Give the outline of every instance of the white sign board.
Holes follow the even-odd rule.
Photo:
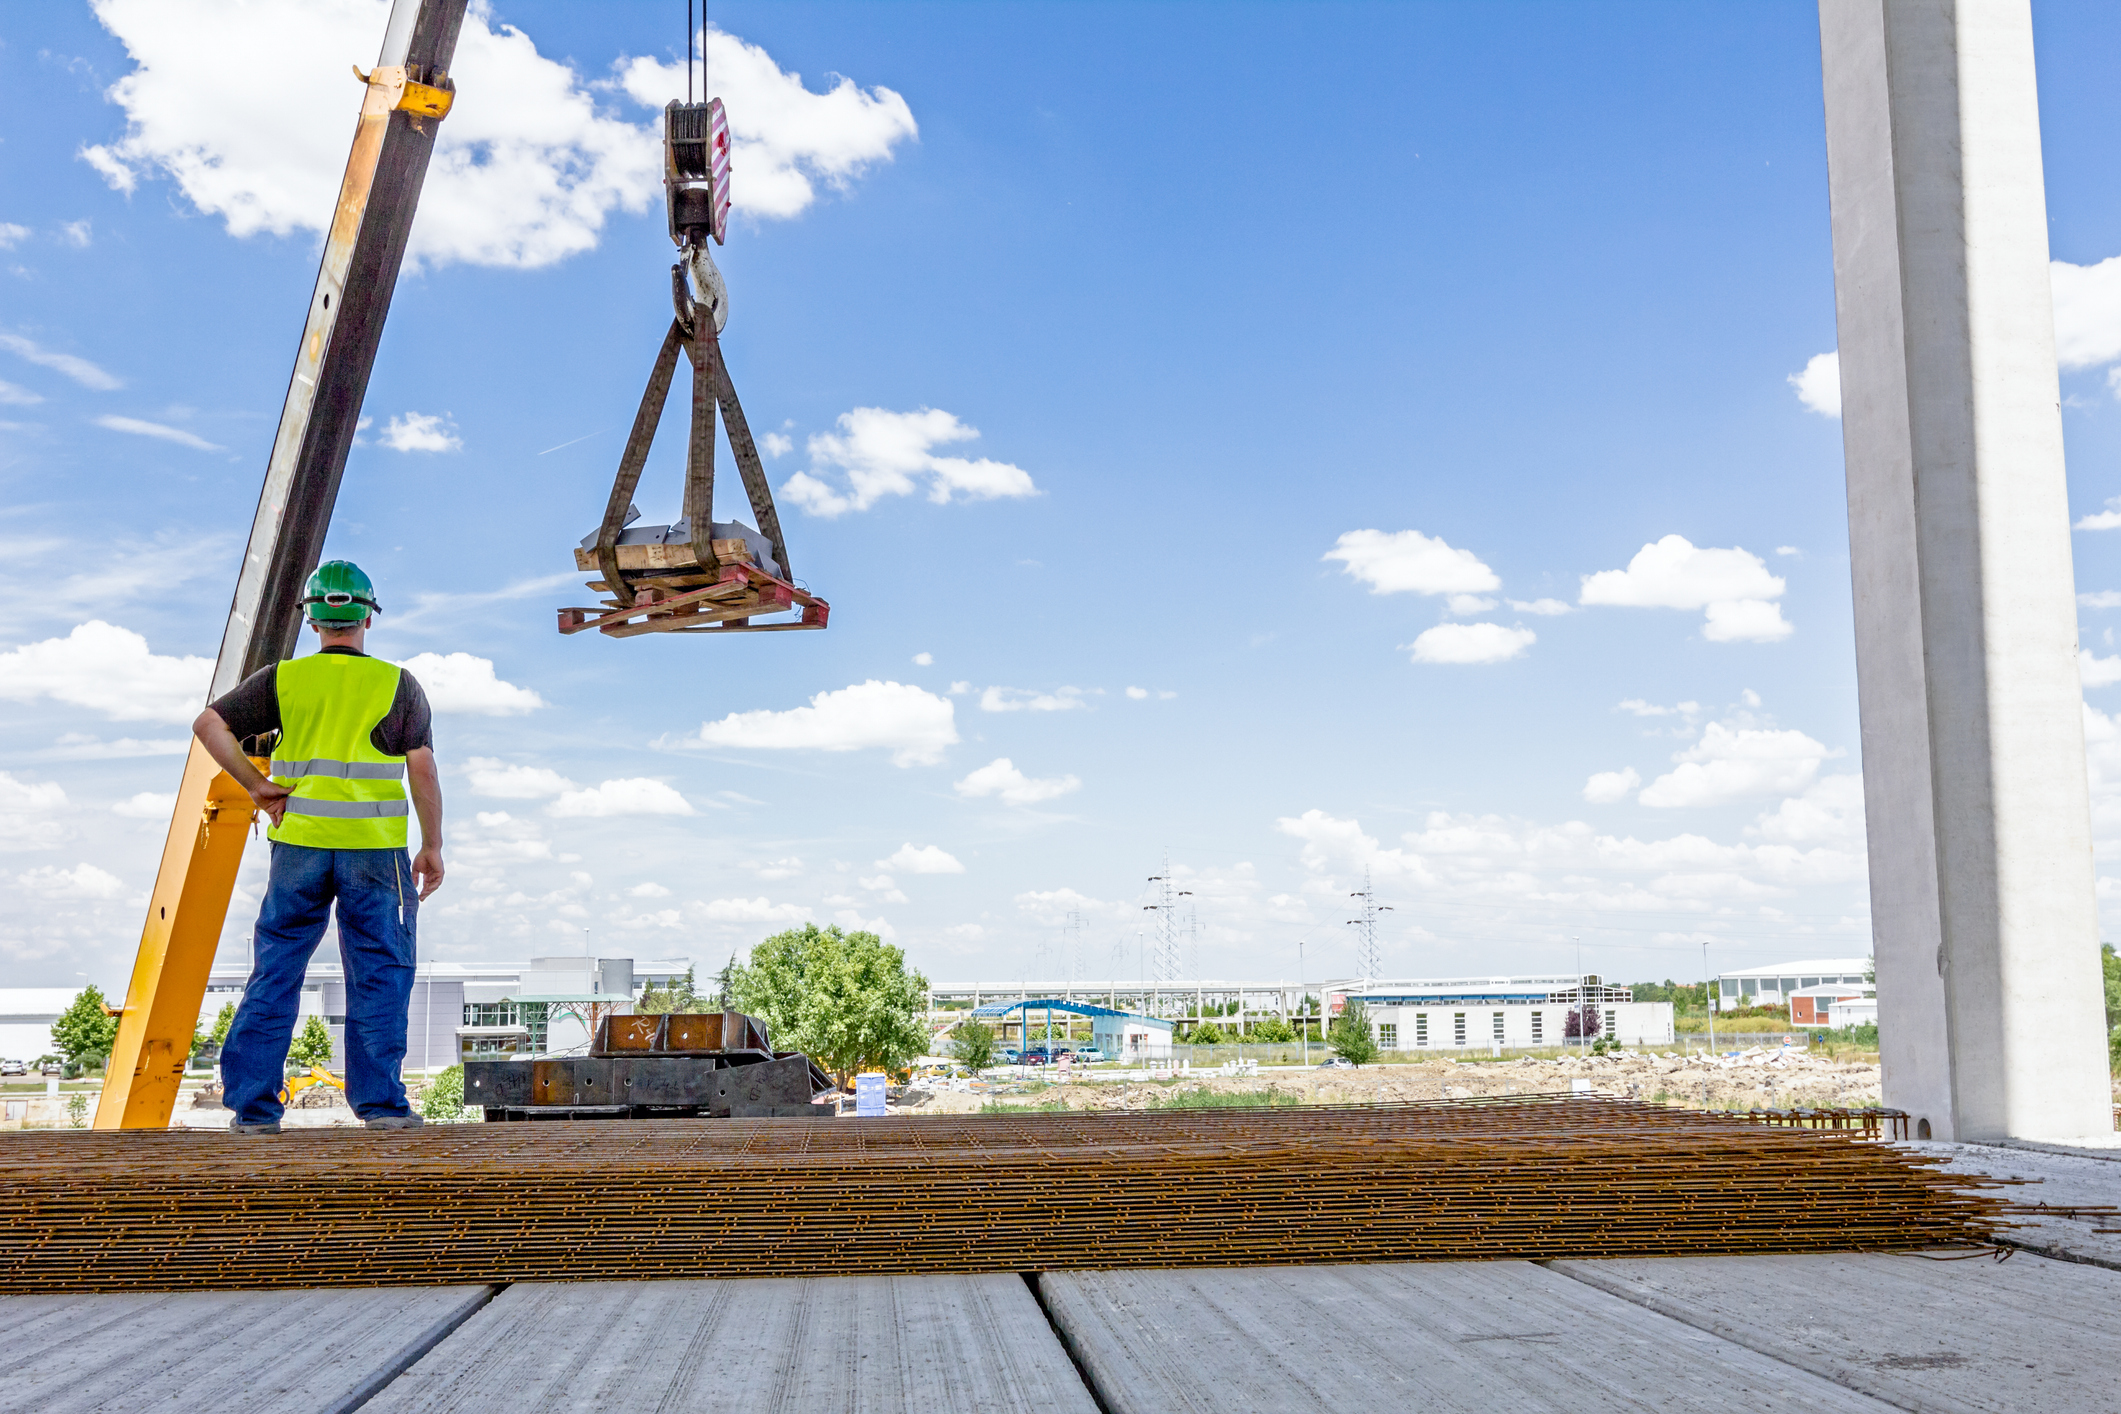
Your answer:
[[[886,1076],[882,1073],[859,1073],[856,1077],[856,1117],[884,1117],[886,1113]]]

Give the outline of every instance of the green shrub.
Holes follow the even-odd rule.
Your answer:
[[[421,1116],[430,1122],[447,1123],[483,1118],[480,1112],[466,1107],[464,1103],[464,1072],[461,1064],[446,1069],[436,1075],[421,1094],[419,1104]]]
[[[1246,1040],[1269,1044],[1284,1044],[1296,1041],[1296,1033],[1289,1023],[1279,1018],[1271,1017],[1251,1025]]]

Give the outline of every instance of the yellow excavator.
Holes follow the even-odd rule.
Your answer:
[[[603,524],[575,558],[603,575],[591,586],[612,596],[594,609],[560,611],[563,632],[591,626],[618,638],[645,632],[825,627],[826,605],[788,581],[788,553],[717,342],[727,301],[701,236],[722,240],[728,208],[728,130],[718,100],[665,109],[666,183],[680,262],[671,272],[678,313],[631,437]],[[300,632],[302,587],[319,560],[436,138],[457,96],[449,72],[468,0],[394,0],[378,61],[369,72],[353,66],[362,91],[358,121],[209,691],[211,701],[262,668],[293,656]],[[164,1128],[172,1114],[254,812],[249,795],[193,742],[189,750],[94,1124],[97,1129]],[[694,363],[693,430],[685,499],[690,524],[667,527],[652,548],[624,532],[633,491],[680,347]],[[723,410],[759,530],[737,545],[712,520],[712,440],[716,405]],[[289,1093],[338,1078],[314,1069],[290,1082]],[[751,616],[795,610],[792,623],[756,624]],[[269,743],[248,745],[262,772]]]

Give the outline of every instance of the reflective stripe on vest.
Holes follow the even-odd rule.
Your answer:
[[[276,759],[271,762],[270,776],[294,779],[307,776],[325,776],[346,779],[365,779],[398,780],[404,778],[405,770],[402,762],[343,762],[326,759],[315,759],[304,761],[289,761]]]
[[[281,823],[268,833],[275,842],[325,849],[404,848],[408,842],[409,805],[404,784],[405,760],[377,750],[371,734],[392,710],[402,673],[396,665],[354,653],[320,653],[278,664],[275,680],[282,730],[270,772],[275,782],[291,791]]]
[[[304,798],[298,796],[288,798],[286,809],[288,814],[337,819],[366,819],[409,815],[409,804],[406,800],[384,801],[342,801]]]

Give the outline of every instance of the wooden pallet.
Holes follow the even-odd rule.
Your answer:
[[[725,561],[718,578],[707,584],[703,574],[658,577],[652,582],[629,582],[636,600],[629,608],[610,598],[593,608],[569,607],[558,609],[558,629],[564,635],[594,629],[610,637],[629,637],[652,633],[782,631],[826,628],[829,615],[829,603],[744,561]],[[800,609],[799,619],[759,624],[750,622],[754,616],[781,613]],[[666,551],[684,549],[686,562],[696,565],[687,546],[621,546],[620,550],[634,549]],[[606,581],[591,581],[589,588],[609,593]],[[715,543],[720,556],[722,542]]]
[[[689,542],[664,544],[620,544],[615,548],[620,572],[676,570],[699,565]],[[753,562],[753,555],[749,543],[741,539],[715,539],[710,543],[717,560],[724,564]],[[601,572],[595,550],[578,548],[574,552],[578,569],[588,572]]]

